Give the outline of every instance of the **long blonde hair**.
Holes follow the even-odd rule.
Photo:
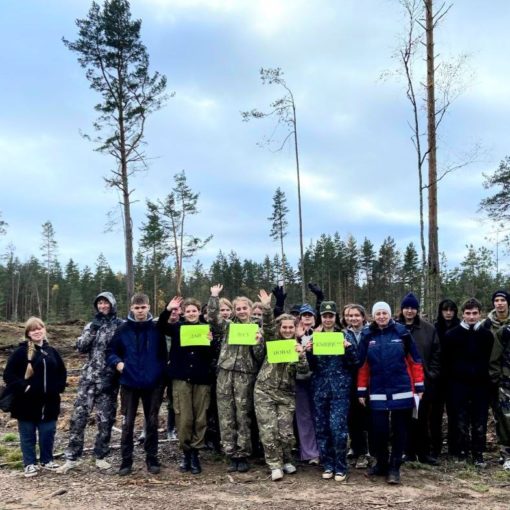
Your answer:
[[[30,317],[25,324],[25,337],[27,340],[27,361],[31,362],[34,356],[35,352],[35,345],[29,336],[28,333],[36,329],[45,328],[45,324],[40,318],[36,317]],[[33,376],[34,372],[32,365],[28,362],[25,374],[25,379],[28,379]]]

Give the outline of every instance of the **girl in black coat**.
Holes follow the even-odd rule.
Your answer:
[[[31,317],[25,325],[25,335],[26,341],[22,342],[9,358],[4,373],[4,381],[14,395],[11,410],[12,417],[18,420],[21,447],[26,477],[35,476],[38,471],[36,467],[36,431],[39,438],[40,459],[41,467],[45,469],[54,470],[59,466],[53,462],[53,446],[56,429],[56,424],[60,411],[60,395],[65,389],[67,372],[64,364],[58,352],[48,344],[45,325],[39,318]]]

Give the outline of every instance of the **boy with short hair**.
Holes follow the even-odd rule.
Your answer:
[[[125,407],[125,414],[122,427],[121,446],[122,462],[118,474],[124,476],[131,473],[133,460],[133,433],[135,419],[139,402],[141,399],[146,426],[146,438],[144,444],[147,468],[152,475],[160,472],[160,464],[158,458],[158,417],[164,388],[163,381],[167,355],[167,349],[165,337],[158,329],[152,318],[148,296],[139,292],[131,298],[131,306],[127,321],[118,328],[107,351],[107,363],[120,372],[121,398]]]

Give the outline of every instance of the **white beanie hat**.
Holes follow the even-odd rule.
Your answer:
[[[383,301],[379,301],[374,304],[372,308],[372,316],[375,316],[376,311],[382,310],[386,311],[390,316],[391,318],[391,309],[388,303],[387,303]]]

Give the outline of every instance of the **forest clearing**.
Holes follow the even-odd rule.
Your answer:
[[[163,466],[160,475],[150,476],[145,469],[143,447],[135,447],[134,475],[121,479],[115,472],[120,461],[118,448],[114,448],[112,455],[114,467],[110,471],[102,472],[95,468],[90,451],[85,453],[83,465],[65,475],[46,472],[32,479],[24,479],[19,461],[7,461],[18,448],[16,420],[11,420],[8,414],[0,413],[0,471],[1,509],[59,508],[88,509],[116,508],[131,509],[162,508],[172,506],[188,509],[251,509],[263,507],[267,509],[411,509],[507,509],[510,496],[510,473],[502,471],[498,463],[497,450],[492,423],[488,437],[487,468],[478,472],[471,465],[457,464],[442,457],[440,466],[435,468],[418,463],[405,464],[402,471],[402,485],[396,487],[390,486],[382,479],[373,480],[366,478],[364,470],[351,469],[346,484],[321,479],[319,468],[298,463],[298,473],[277,483],[272,483],[263,459],[254,459],[251,463],[253,467],[248,473],[228,474],[222,458],[213,452],[203,452],[203,473],[198,476],[179,473],[177,462],[180,454],[177,444],[163,440],[164,434],[160,433],[160,457]],[[59,418],[55,449],[57,462],[62,462],[62,452],[67,440],[68,423],[73,404],[82,358],[73,350],[74,342],[83,327],[82,322],[73,324],[55,324],[48,327],[48,335],[51,342],[62,354],[70,371],[69,386],[63,397],[62,413]],[[23,329],[22,324],[0,323],[0,369],[4,367],[9,351],[21,337]],[[85,448],[92,447],[95,427],[90,425],[86,430]],[[118,420],[112,436],[112,445],[118,446],[120,439]],[[163,431],[166,408],[165,402],[161,409],[161,426]],[[141,429],[141,413],[137,423],[137,430]],[[5,441],[14,435],[17,440]]]

